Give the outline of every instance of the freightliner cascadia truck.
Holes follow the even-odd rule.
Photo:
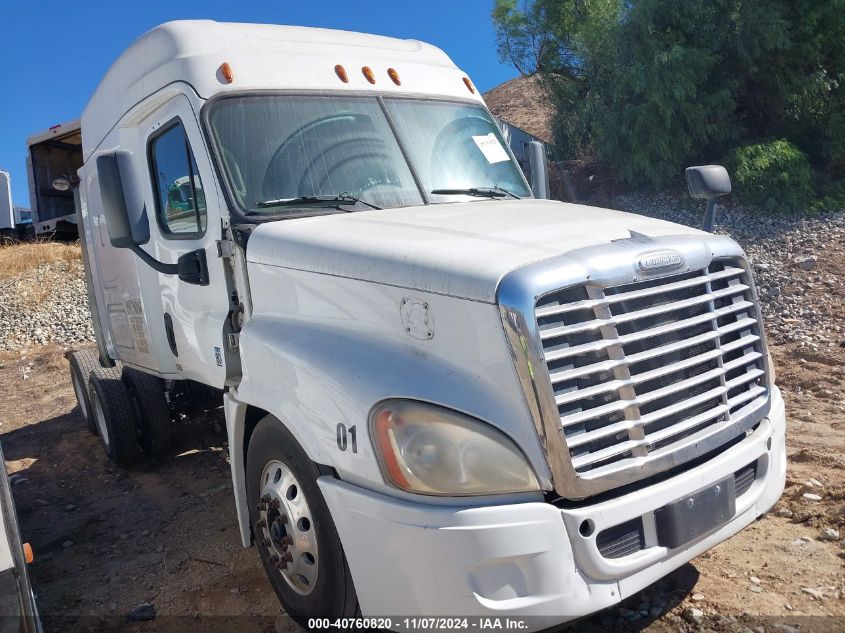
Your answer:
[[[284,609],[306,627],[360,615],[385,628],[408,628],[408,616],[514,616],[533,629],[574,619],[618,603],[745,527],[772,507],[785,486],[784,407],[772,370],[751,270],[741,247],[726,237],[644,216],[535,198],[473,83],[441,50],[418,41],[312,28],[185,21],[165,24],[145,34],[114,62],[87,105],[81,120],[82,164],[73,176],[52,183],[75,198],[98,351],[71,353],[71,379],[89,427],[117,463],[168,450],[171,409],[181,402],[224,407],[235,502],[243,547],[254,545]],[[722,167],[689,168],[692,194],[712,201],[731,187]]]

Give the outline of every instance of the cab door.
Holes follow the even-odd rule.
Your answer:
[[[237,355],[227,346],[227,326],[234,299],[228,271],[218,253],[217,241],[222,238],[222,220],[228,216],[217,185],[195,112],[186,96],[178,95],[159,108],[144,131],[152,204],[147,206],[150,222],[151,244],[155,244],[157,259],[167,263],[176,263],[180,256],[195,250],[204,250],[208,269],[208,284],[198,285],[182,281],[175,275],[158,274],[161,305],[161,330],[167,340],[176,374],[181,378],[193,380],[222,389],[229,373],[239,371]]]

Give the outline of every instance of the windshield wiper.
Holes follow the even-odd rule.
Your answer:
[[[375,205],[345,193],[337,195],[301,196],[290,198],[282,198],[258,202],[255,206],[261,208],[295,207],[325,204],[339,208],[341,204],[352,204],[359,203],[367,206],[373,209],[381,210],[381,207]]]
[[[506,189],[496,186],[491,187],[454,189],[434,189],[429,193],[437,195],[465,195],[477,197],[498,198],[511,197],[517,199],[522,199],[522,197]]]

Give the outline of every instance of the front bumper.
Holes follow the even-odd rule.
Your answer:
[[[742,529],[772,507],[782,492],[785,480],[785,413],[780,391],[774,387],[770,414],[747,438],[706,463],[664,481],[614,499],[574,509],[563,509],[541,502],[479,507],[450,507],[404,502],[325,477],[318,480],[341,538],[364,616],[510,616],[530,618],[529,627],[536,629],[578,618],[618,603]],[[737,498],[734,519],[711,533],[672,550],[658,545],[654,525],[654,511],[756,461],[758,475],[749,490]],[[604,528],[617,525],[642,516],[646,548],[617,560],[602,557],[594,538]],[[596,525],[590,537],[582,537],[578,528],[587,518]]]

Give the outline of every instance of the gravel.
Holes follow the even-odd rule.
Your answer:
[[[0,282],[0,350],[6,351],[23,349],[35,344],[45,345],[49,343],[70,344],[95,340],[89,312],[84,277],[80,266],[72,266],[65,262],[55,262],[41,265],[27,275]]]
[[[743,247],[752,265],[769,342],[791,342],[818,352],[845,344],[845,330],[842,321],[842,299],[845,294],[845,277],[825,271],[822,261],[845,251],[845,210],[809,217],[773,216],[731,205],[717,205],[716,233],[730,236]],[[704,204],[686,197],[664,193],[656,195],[619,195],[613,204],[618,208],[699,228],[704,214]]]

